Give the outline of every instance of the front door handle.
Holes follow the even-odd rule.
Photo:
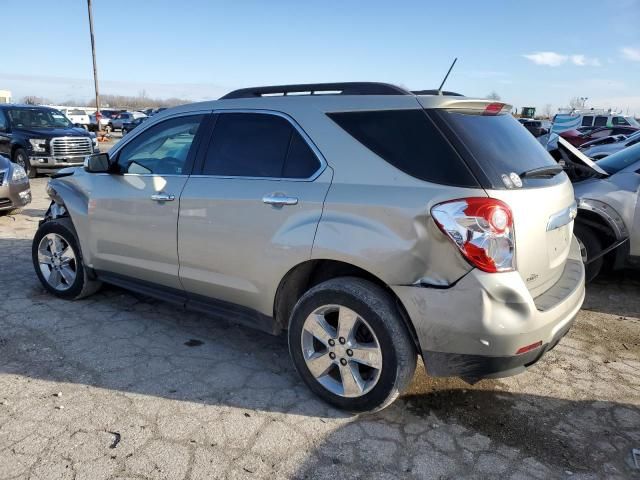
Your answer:
[[[298,205],[298,198],[283,195],[271,194],[270,195],[266,195],[262,198],[263,203],[275,206],[294,205]]]
[[[154,194],[150,196],[151,200],[159,202],[174,201],[175,199],[175,195],[171,194],[159,193],[158,194]]]

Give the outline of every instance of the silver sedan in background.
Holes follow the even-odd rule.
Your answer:
[[[31,195],[29,179],[23,167],[12,162],[7,158],[0,155],[0,216],[13,213],[31,202]]]
[[[574,180],[574,190],[578,207],[578,212],[574,232],[580,244],[582,257],[585,264],[587,280],[595,278],[605,264],[614,269],[629,267],[640,267],[640,142],[625,149],[594,162],[574,148],[572,161],[577,161],[590,168],[591,174],[582,174],[581,178]]]

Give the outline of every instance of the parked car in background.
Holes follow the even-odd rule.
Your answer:
[[[518,121],[535,137],[539,137],[548,133],[549,133],[551,125],[550,122],[542,120],[537,120],[520,118]]]
[[[4,215],[17,213],[23,207],[30,203],[32,199],[31,194],[28,176],[24,169],[19,165],[10,161],[8,157],[0,155],[0,216]]]
[[[81,126],[86,129],[89,129],[90,123],[91,123],[90,118],[86,111],[79,109],[66,109],[62,111],[67,117],[74,125]]]
[[[640,128],[640,124],[633,116],[623,115],[619,113],[614,113],[610,111],[590,109],[591,110],[576,110],[569,112],[564,112],[556,114],[553,119],[552,133],[559,134],[568,130],[575,130],[582,127],[610,127],[628,126]]]
[[[560,133],[560,136],[576,147],[579,147],[586,143],[594,140],[601,139],[612,136],[625,135],[629,135],[639,131],[640,129],[633,127],[622,126],[620,127],[599,127],[595,128],[591,127],[586,131],[577,129],[569,130]]]
[[[0,104],[0,154],[8,157],[23,168],[31,179],[39,172],[51,172],[67,166],[79,166],[83,164],[84,157],[97,151],[97,142],[94,134],[74,125],[62,112],[49,107],[26,105]]]
[[[584,300],[584,269],[578,244],[572,234],[575,205],[573,188],[567,176],[539,144],[510,114],[511,106],[491,100],[444,95],[418,95],[396,86],[374,82],[260,87],[231,92],[218,101],[181,106],[153,118],[127,136],[109,152],[88,157],[84,168],[50,181],[48,189],[53,202],[35,236],[32,250],[35,273],[50,294],[73,300],[94,293],[105,281],[205,312],[214,312],[275,334],[286,332],[293,365],[311,390],[331,404],[350,411],[373,411],[389,405],[412,380],[418,355],[422,355],[428,373],[435,376],[459,376],[473,383],[482,378],[515,375],[538,360],[568,332]]]
[[[604,266],[615,269],[627,267],[640,267],[640,142],[595,162],[569,144],[559,140],[559,149],[562,153],[568,173],[573,182],[578,209],[574,232],[580,244],[581,256],[585,265],[587,282],[593,280]]]
[[[129,132],[137,127],[149,118],[150,117],[139,117],[129,122],[125,122],[122,126],[122,134],[123,136],[129,133]]]
[[[145,113],[135,111],[133,112],[122,112],[112,117],[109,122],[107,126],[107,131],[122,130],[124,124],[129,123],[138,118],[146,117]]]
[[[595,160],[601,159],[609,155],[634,145],[640,142],[640,131],[637,131],[629,136],[621,135],[613,136],[595,140],[582,145],[580,149],[587,156]]]

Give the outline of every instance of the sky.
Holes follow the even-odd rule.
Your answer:
[[[150,97],[177,97],[192,100],[214,99],[235,88],[275,84],[349,81],[383,81],[415,89],[437,88],[454,57],[459,58],[445,88],[471,96],[486,96],[494,91],[514,107],[534,106],[541,110],[567,105],[572,97],[588,97],[587,106],[619,109],[640,115],[640,0],[571,0],[505,1],[489,0],[421,1],[279,0],[261,1],[171,0],[93,0],[99,81],[101,93],[135,95],[143,91]],[[0,64],[0,89],[12,90],[14,101],[28,95],[45,97],[59,104],[71,99],[90,99],[93,94],[93,76],[86,0],[3,0],[0,4],[4,42]]]

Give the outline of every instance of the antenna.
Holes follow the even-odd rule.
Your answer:
[[[450,67],[441,84],[438,90],[438,95],[442,95],[442,90],[444,85],[448,78],[448,77],[457,61],[457,57],[456,57]]]

